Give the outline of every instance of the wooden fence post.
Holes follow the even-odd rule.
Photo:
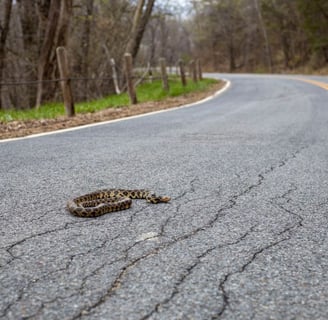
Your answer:
[[[113,81],[115,89],[116,94],[120,94],[121,92],[119,88],[118,79],[116,68],[115,60],[112,58],[111,57],[110,61],[112,68],[112,73]]]
[[[202,80],[203,79],[202,75],[202,71],[200,59],[198,58],[196,61],[197,76],[198,80]]]
[[[137,98],[135,89],[133,83],[133,66],[132,55],[129,53],[125,53],[124,56],[124,65],[125,75],[127,83],[128,92],[130,99],[130,103],[133,104],[137,104]]]
[[[160,67],[162,80],[162,84],[163,88],[165,91],[169,91],[169,86],[167,72],[166,67],[166,63],[165,58],[160,58],[159,63],[160,61]]]
[[[184,62],[180,59],[178,63],[179,67],[180,74],[181,80],[183,86],[186,86],[187,82],[185,73]]]
[[[70,77],[68,64],[68,60],[66,50],[64,47],[59,47],[56,49],[56,53],[59,70],[61,80],[60,82],[62,90],[64,103],[67,116],[71,117],[75,115],[74,101],[71,88],[70,81]]]
[[[149,82],[152,83],[153,83],[153,73],[152,68],[150,62],[148,62],[148,68]]]
[[[191,60],[189,65],[190,69],[190,75],[192,79],[195,83],[197,82],[197,78],[196,65],[194,60]]]

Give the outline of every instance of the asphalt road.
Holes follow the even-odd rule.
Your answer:
[[[210,101],[191,107],[64,133],[0,143],[0,211],[1,217],[0,240],[0,319],[230,319],[328,319],[328,90],[313,84],[281,76],[211,75],[231,79],[230,88]],[[131,209],[92,219],[73,217],[64,208],[69,198],[100,189],[115,188],[147,188],[172,197],[171,203],[153,205],[141,200],[134,202]],[[314,76],[313,80],[328,84],[328,78]]]

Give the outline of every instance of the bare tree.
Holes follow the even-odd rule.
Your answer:
[[[265,44],[266,55],[267,63],[270,72],[274,71],[273,70],[273,65],[272,60],[271,49],[267,33],[266,27],[263,21],[262,15],[258,0],[254,0],[255,7],[257,12],[260,26],[262,31]]]
[[[71,14],[72,6],[72,0],[51,0],[45,36],[41,49],[38,66],[38,81],[39,81],[37,90],[36,107],[38,108],[41,104],[43,93],[43,81],[45,77],[51,78],[54,72],[55,68],[55,51],[56,47],[66,45],[69,20]]]
[[[151,19],[147,25],[147,29],[142,40],[142,50],[138,54],[138,61],[145,60],[153,66],[157,63],[160,57],[164,57],[168,65],[172,65],[177,63],[179,59],[183,56],[185,57],[190,54],[190,39],[188,31],[184,24],[184,20],[182,17],[182,11],[181,7],[169,1],[162,1],[154,7]]]
[[[85,7],[85,14],[82,34],[81,38],[82,44],[81,69],[81,73],[84,77],[88,78],[88,74],[89,64],[88,60],[89,56],[90,40],[91,25],[93,18],[94,0],[86,0]],[[84,100],[87,99],[88,95],[88,83],[86,80],[84,83],[84,87],[83,94],[80,98]]]
[[[2,19],[0,20],[4,20],[0,24],[0,110],[2,107],[1,99],[1,95],[2,89],[1,91],[1,86],[3,75],[4,63],[6,55],[5,45],[6,43],[7,37],[9,30],[9,26],[11,14],[12,4],[12,0],[5,0],[4,4],[3,15]]]
[[[131,53],[133,60],[137,55],[142,38],[148,22],[151,16],[152,11],[155,1],[156,0],[139,0],[134,14],[133,23],[131,31],[131,36],[129,40],[125,51]]]

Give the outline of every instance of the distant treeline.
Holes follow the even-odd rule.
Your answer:
[[[328,63],[328,0],[190,0],[186,12],[181,9],[180,1],[170,0],[14,0],[0,0],[0,108],[28,108],[35,107],[45,102],[60,99],[58,83],[51,80],[59,77],[56,59],[56,47],[65,46],[69,56],[72,77],[86,79],[74,82],[73,89],[78,101],[99,97],[114,89],[112,81],[106,80],[112,77],[111,59],[115,59],[119,76],[123,74],[122,59],[125,52],[131,52],[135,64],[144,65],[157,65],[160,57],[165,58],[168,65],[176,65],[181,58],[187,63],[195,57],[200,58],[203,66],[211,71],[252,72],[279,72],[305,69],[312,70],[323,69]]]
[[[312,69],[320,68],[328,64],[328,0],[323,0],[199,0],[193,1],[194,14],[190,21],[193,28],[192,34],[196,49],[209,63],[209,67],[215,70],[223,68],[229,71],[258,71],[275,72],[291,70],[306,66]]]

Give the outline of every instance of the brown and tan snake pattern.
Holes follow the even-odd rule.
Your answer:
[[[83,217],[96,217],[111,212],[118,211],[130,208],[132,201],[131,199],[146,199],[147,202],[154,203],[166,202],[170,201],[170,197],[166,196],[158,196],[151,192],[151,191],[139,189],[134,190],[118,189],[105,189],[86,194],[68,201],[67,204],[67,208],[69,212],[76,216]]]

